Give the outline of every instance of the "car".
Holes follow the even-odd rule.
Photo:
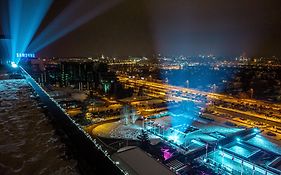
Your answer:
[[[230,122],[226,121],[228,122],[223,123],[229,126],[237,126],[237,124]]]
[[[270,132],[270,131],[266,133],[268,136],[276,136],[276,134],[272,132]]]

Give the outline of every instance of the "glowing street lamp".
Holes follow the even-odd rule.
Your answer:
[[[16,68],[19,66],[14,62],[11,62],[11,67]]]
[[[189,80],[186,80],[186,87],[189,88]]]

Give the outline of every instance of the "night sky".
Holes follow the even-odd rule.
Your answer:
[[[169,0],[123,0],[115,6],[84,24],[75,30],[46,47],[38,53],[42,56],[91,56],[103,54],[113,56],[150,56],[157,53],[165,55],[186,55],[211,54],[223,56],[238,56],[245,52],[247,56],[281,56],[281,7],[278,0]],[[63,0],[55,0],[43,22],[39,29],[39,33],[58,14],[69,4],[69,1]],[[87,6],[93,2],[95,0],[89,0]],[[75,12],[78,16],[81,12],[78,10]],[[93,11],[95,8],[95,3],[93,3]]]

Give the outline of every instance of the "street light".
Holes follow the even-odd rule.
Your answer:
[[[11,62],[11,66],[14,68],[17,68],[18,66],[15,62]]]

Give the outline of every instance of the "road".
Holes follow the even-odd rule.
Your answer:
[[[148,81],[144,79],[133,79],[128,77],[122,76],[118,76],[119,81],[128,86],[134,88],[139,87],[143,87],[143,90],[146,91],[149,95],[160,98],[169,97],[176,98],[180,100],[191,100],[198,103],[201,97],[203,101],[205,97],[209,101],[221,101],[227,103],[237,104],[245,106],[254,105],[258,105],[264,108],[269,108],[265,111],[270,111],[274,113],[275,116],[280,116],[281,106],[280,104],[274,104],[252,99],[241,99],[235,98],[231,96],[214,93],[205,92],[183,87],[174,86],[163,83],[154,82]],[[235,113],[239,115],[253,119],[254,118],[262,122],[267,122],[267,123],[281,125],[281,120],[279,119],[267,117],[263,114],[259,114],[252,112],[247,111],[247,112],[241,110],[229,108],[230,109],[224,109],[230,112]],[[194,95],[190,97],[185,97],[188,95]]]
[[[197,90],[188,88],[180,87],[162,83],[153,82],[145,80],[139,79],[133,79],[126,77],[122,76],[118,76],[118,78],[122,83],[140,86],[149,87],[149,89],[154,89],[158,91],[160,95],[167,95],[161,93],[176,92],[181,92],[190,94],[206,96],[210,99],[218,99],[222,100],[226,102],[237,103],[241,104],[241,102],[249,104],[255,104],[262,105],[267,107],[272,108],[275,110],[279,110],[281,109],[281,105],[279,104],[275,104],[267,103],[262,101],[251,99],[241,99],[235,98],[231,96],[215,93],[211,93]]]
[[[230,114],[230,115],[239,117],[252,120],[259,122],[266,123],[270,125],[275,126],[281,127],[281,123],[277,121],[271,120],[267,118],[263,117],[260,117],[260,115],[256,115],[241,111],[230,109],[218,107],[217,109],[216,107],[216,111],[222,112],[223,113]]]

